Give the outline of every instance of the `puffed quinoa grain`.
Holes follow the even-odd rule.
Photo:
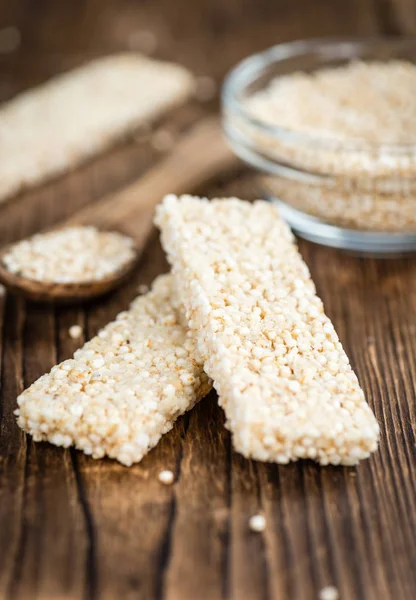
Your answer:
[[[261,532],[265,530],[266,526],[266,520],[264,516],[262,515],[253,515],[249,520],[249,527],[252,531],[257,532]]]
[[[337,588],[333,586],[327,586],[320,591],[319,596],[319,600],[339,600],[339,593]]]
[[[5,267],[12,273],[37,281],[61,283],[76,283],[97,281],[112,275],[127,265],[135,256],[134,241],[129,237],[116,232],[100,231],[93,227],[69,227],[59,230],[37,234],[30,238],[14,244],[3,257],[2,261]]]
[[[72,339],[76,339],[80,338],[83,332],[83,330],[81,326],[77,325],[74,325],[70,327],[68,331],[69,335]]]
[[[291,232],[279,217],[277,209],[268,202],[258,201],[253,204],[234,199],[208,201],[189,196],[177,197],[169,195],[157,211],[156,221],[162,232],[162,242],[172,265],[176,292],[181,303],[191,332],[197,343],[197,356],[212,379],[227,417],[227,425],[232,432],[234,447],[246,457],[283,463],[300,458],[311,458],[322,464],[355,464],[377,448],[379,428],[331,322],[325,314],[306,265],[297,250]]]
[[[159,129],[152,135],[151,140],[151,144],[154,149],[159,152],[165,152],[170,151],[174,144],[174,138],[173,134],[169,131],[165,129]]]
[[[161,483],[165,485],[171,485],[174,481],[174,474],[172,471],[168,470],[164,470],[159,473],[158,478],[160,482]]]
[[[194,343],[178,320],[176,308],[172,299],[172,281],[169,275],[156,278],[151,291],[147,295],[136,298],[129,310],[121,313],[95,337],[75,353],[73,358],[54,367],[19,396],[17,413],[19,426],[32,435],[35,441],[46,440],[56,445],[67,447],[72,445],[97,459],[106,455],[128,466],[141,460],[146,453],[157,444],[161,436],[171,429],[176,418],[190,408],[210,390],[210,381],[194,358]],[[180,360],[175,352],[181,349]],[[181,381],[189,375],[189,380]]]

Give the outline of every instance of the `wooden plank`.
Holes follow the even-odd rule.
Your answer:
[[[21,518],[21,529],[19,550],[14,559],[15,564],[14,577],[10,590],[10,598],[30,598],[34,591],[41,597],[53,597],[78,598],[83,594],[85,572],[86,538],[82,515],[82,508],[77,495],[77,485],[72,463],[70,451],[56,448],[46,444],[36,444],[29,440],[27,447],[26,462],[24,472],[24,494]],[[55,323],[53,308],[33,305],[28,305],[26,312],[23,363],[25,388],[54,365],[57,360],[55,340]],[[53,561],[50,553],[53,547]]]
[[[0,412],[0,547],[4,550],[7,546],[7,553],[3,552],[3,559],[0,563],[0,594],[4,596],[10,585],[13,578],[14,557],[18,549],[20,533],[20,519],[22,499],[22,485],[25,456],[25,441],[24,437],[15,424],[12,412],[14,407],[9,399],[22,390],[22,339],[23,313],[21,304],[13,310],[9,304],[6,318],[6,295],[1,287],[0,306],[0,320],[1,372],[2,376]]]
[[[19,554],[22,542],[23,526],[22,516],[23,512],[25,472],[26,458],[26,437],[18,427],[13,413],[15,408],[15,398],[23,390],[23,331],[25,315],[23,301],[6,300],[3,294],[0,299],[2,323],[2,383],[0,393],[0,542],[2,560],[0,562],[0,597],[5,597],[13,585],[16,578]]]
[[[399,35],[403,34],[409,36],[415,35],[416,29],[416,6],[413,0],[378,0],[378,13],[381,26],[383,33],[387,35]]]
[[[7,303],[5,334],[5,352],[3,385],[2,446],[0,450],[0,460],[13,463],[13,472],[4,479],[4,510],[8,505],[10,523],[5,515],[0,517],[0,523],[7,522],[3,533],[11,538],[11,551],[6,553],[9,560],[8,573],[0,576],[0,580],[7,588],[11,598],[27,598],[35,589],[40,596],[56,597],[60,595],[70,598],[78,598],[83,591],[85,543],[81,508],[77,498],[76,485],[70,453],[45,445],[34,444],[17,426],[13,412],[16,407],[16,397],[21,391],[55,364],[58,357],[55,336],[54,312],[52,308],[25,304],[21,301],[10,297]],[[45,190],[42,197],[42,211],[21,210],[17,220],[2,220],[2,239],[9,236],[12,240],[27,235],[33,226],[37,230],[45,220],[52,219],[56,205],[54,196],[49,190]],[[12,526],[18,530],[17,546],[13,552]],[[54,560],[50,560],[52,548]],[[6,547],[6,540],[1,547]]]
[[[260,488],[256,462],[248,461],[233,451],[231,462],[231,512],[230,521],[231,525],[230,538],[230,555],[229,564],[230,596],[239,600],[252,600],[257,599],[261,600],[269,598],[269,577],[265,546],[264,535],[250,531],[249,520],[251,516],[263,513],[260,496]]]
[[[407,330],[406,323],[416,307],[415,280],[416,271],[412,261],[365,261],[332,251],[302,243],[301,248],[309,261],[314,279],[325,302],[327,311],[334,323],[361,381],[382,428],[382,437],[379,453],[359,467],[357,478],[349,481],[345,494],[335,499],[338,489],[331,477],[330,470],[322,470],[322,485],[328,524],[331,528],[334,556],[343,579],[340,583],[343,593],[353,596],[352,581],[361,581],[367,583],[367,597],[388,597],[387,588],[392,597],[410,597],[415,585],[411,565],[416,559],[416,554],[411,545],[415,524],[414,457],[415,436],[410,426],[414,415],[414,383],[416,372],[412,354],[406,356],[406,376],[402,380],[394,366],[397,360],[392,353],[394,345],[388,332]],[[352,551],[339,542],[347,533],[340,523],[343,513],[339,514],[339,507],[343,501],[350,516],[345,522],[353,524],[349,542],[355,546],[357,576],[348,578],[346,566]],[[363,527],[354,527],[359,516]],[[368,571],[370,564],[377,564],[379,568]],[[398,276],[398,263],[402,276]]]
[[[172,520],[168,536],[169,544],[164,571],[160,574],[163,578],[163,597],[169,600],[180,600],[184,598],[198,598],[198,600],[215,600],[227,597],[228,575],[227,571],[228,563],[225,541],[229,534],[229,492],[228,469],[229,437],[222,425],[223,415],[218,406],[216,394],[213,392],[198,405],[188,416],[183,435],[181,452],[177,459],[177,482],[174,489],[174,499]]]

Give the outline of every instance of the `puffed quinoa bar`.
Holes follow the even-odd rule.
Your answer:
[[[368,456],[377,446],[379,428],[331,322],[325,314],[306,265],[299,254],[290,231],[280,218],[277,209],[269,203],[260,200],[252,204],[234,198],[209,201],[189,196],[177,197],[169,195],[158,209],[156,221],[162,232],[162,241],[173,269],[176,290],[191,331],[197,343],[198,358],[213,381],[226,414],[235,449],[247,457],[284,463],[301,458],[311,458],[323,465],[338,464],[351,465]]]
[[[18,398],[18,424],[37,441],[46,440],[56,445],[66,447],[73,445],[96,458],[106,455],[128,466],[141,460],[146,453],[157,444],[161,436],[171,429],[176,418],[190,408],[209,391],[211,385],[201,366],[194,358],[194,343],[178,320],[176,308],[172,299],[172,280],[169,274],[156,279],[150,292],[134,301],[129,310],[121,313],[96,336],[74,354],[74,358],[63,362],[41,377]]]
[[[105,149],[140,125],[145,124],[174,107],[183,103],[192,95],[195,84],[192,74],[182,66],[152,59],[136,53],[122,53],[98,58],[69,72],[57,76],[37,87],[24,92],[3,105],[0,111],[0,201],[12,196],[24,188],[43,182],[76,166]]]

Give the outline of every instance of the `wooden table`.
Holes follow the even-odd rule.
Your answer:
[[[69,339],[68,328],[78,322],[89,338],[134,298],[138,284],[148,283],[167,266],[155,233],[131,282],[109,298],[78,308],[53,308],[33,305],[2,294],[0,298],[1,391],[0,408],[0,598],[191,600],[315,600],[322,586],[337,585],[343,600],[410,600],[416,597],[416,469],[415,465],[416,297],[416,261],[409,259],[384,261],[364,260],[302,242],[299,246],[382,427],[381,450],[357,469],[321,468],[307,461],[282,467],[248,461],[233,452],[214,393],[180,422],[139,465],[129,469],[109,460],[94,461],[77,452],[34,443],[18,429],[13,413],[17,394],[57,362],[70,356],[80,342]],[[196,74],[214,76],[219,83],[225,72],[241,57],[277,42],[302,37],[353,34],[416,33],[416,8],[413,0],[220,0],[135,2],[131,0],[73,0],[69,2],[0,0],[0,26],[17,25],[22,35],[21,47],[14,53],[0,56],[0,100],[6,99],[18,91],[96,55],[126,49],[130,33],[148,29],[157,37],[156,57],[175,59],[193,69]],[[0,238],[2,245],[38,230],[130,182],[159,158],[146,142],[128,142],[61,179],[26,194],[0,208]],[[249,174],[217,182],[203,193],[252,195]],[[268,523],[264,534],[249,533],[247,519],[259,511],[265,514]],[[162,468],[174,469],[178,481],[173,487],[162,487],[156,477]]]

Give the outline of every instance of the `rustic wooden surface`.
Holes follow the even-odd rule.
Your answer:
[[[313,600],[324,585],[337,585],[343,600],[410,600],[416,597],[416,484],[415,445],[416,409],[416,262],[411,259],[383,261],[363,260],[303,242],[299,246],[382,427],[382,440],[378,453],[356,469],[320,468],[309,462],[278,466],[247,461],[233,452],[214,393],[183,419],[140,464],[128,470],[109,460],[94,461],[77,452],[31,442],[18,428],[13,414],[17,393],[82,343],[68,338],[68,327],[79,322],[88,338],[134,298],[138,283],[148,283],[167,266],[156,235],[152,235],[132,282],[106,299],[78,308],[53,308],[34,305],[5,295],[0,295],[0,599],[24,599],[263,600]],[[201,75],[210,74],[219,82],[228,68],[244,55],[280,41],[309,36],[416,33],[416,6],[412,0],[163,0],[73,0],[66,2],[23,0],[0,0],[0,27],[15,25],[22,33],[21,47],[14,53],[0,55],[0,101],[90,57],[126,48],[130,33],[140,30],[153,31],[158,41],[156,56],[179,60]],[[0,209],[0,240],[2,245],[49,225],[130,182],[159,158],[147,142],[129,141],[73,173],[18,198]],[[202,193],[237,193],[249,197],[253,193],[250,175],[234,179],[224,178]],[[247,523],[250,514],[264,512],[268,523],[264,534],[249,533]],[[175,470],[177,481],[173,487],[162,487],[156,480],[161,467]]]

